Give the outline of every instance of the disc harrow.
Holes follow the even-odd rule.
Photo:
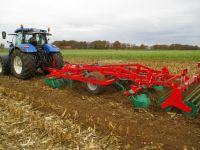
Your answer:
[[[172,75],[166,67],[160,70],[156,70],[140,64],[131,64],[109,65],[103,65],[71,64],[66,64],[62,69],[46,68],[50,72],[45,82],[46,84],[51,86],[54,88],[60,88],[66,84],[72,86],[74,81],[83,82],[85,87],[90,93],[95,94],[99,94],[104,91],[105,87],[112,85],[123,92],[131,101],[136,108],[148,108],[151,102],[147,92],[153,90],[159,93],[163,91],[157,102],[158,107],[164,110],[169,111],[174,108],[178,109],[187,115],[194,116],[198,113],[200,106],[200,73],[199,73],[191,78],[187,77],[187,69],[182,70],[180,75]],[[198,63],[198,68],[200,65]]]

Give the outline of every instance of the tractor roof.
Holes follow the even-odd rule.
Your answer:
[[[46,30],[39,29],[31,28],[19,28],[15,30],[15,33],[22,32],[22,31],[25,32],[41,32],[46,33],[48,31]]]

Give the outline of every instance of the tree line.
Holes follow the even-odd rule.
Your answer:
[[[6,48],[4,47],[6,46],[2,43],[0,43],[0,49]]]
[[[156,44],[152,46],[150,46],[143,44],[139,45],[127,43],[124,43],[119,41],[111,42],[103,40],[98,40],[90,42],[82,41],[69,40],[69,41],[64,40],[62,41],[54,41],[53,44],[62,49],[144,49],[167,50],[200,50],[200,46],[199,48],[196,44],[195,46],[191,45],[173,44],[169,45],[161,44],[163,45]]]
[[[100,40],[90,42],[82,41],[69,40],[69,41],[64,40],[62,41],[54,41],[53,44],[62,49],[146,49],[163,50],[200,50],[200,47],[196,45],[191,45],[173,44],[169,45],[161,44],[156,44],[152,46],[150,46],[143,44],[139,45],[127,43],[123,43],[119,41],[111,42],[103,40],[104,41]],[[0,48],[5,48],[5,45],[2,43],[0,43]]]

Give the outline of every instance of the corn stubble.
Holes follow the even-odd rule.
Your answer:
[[[82,129],[80,125],[74,123],[74,120],[68,119],[63,119],[67,115],[65,110],[61,116],[59,116],[53,113],[43,113],[39,111],[34,109],[30,103],[30,97],[24,97],[22,94],[15,92],[9,95],[4,88],[0,87],[0,138],[1,142],[0,145],[0,149],[60,149],[109,149],[120,149],[120,140],[116,136],[111,133],[106,136],[102,136],[94,129],[96,128],[89,127],[86,129]],[[74,118],[78,117],[78,111],[73,112]],[[110,124],[112,128],[114,126]],[[42,103],[45,105],[43,101]]]

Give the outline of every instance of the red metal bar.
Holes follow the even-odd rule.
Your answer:
[[[85,77],[84,76],[84,71],[91,72],[98,72],[105,75],[106,76],[110,76],[114,79],[112,80],[121,79],[125,79],[133,81],[131,82],[137,82],[135,83],[139,86],[143,84],[145,84],[149,87],[154,84],[161,85],[169,86],[173,87],[177,87],[177,84],[172,82],[172,81],[177,79],[181,77],[182,76],[177,76],[169,74],[169,72],[167,68],[163,68],[161,71],[157,70],[138,64],[130,64],[112,65],[98,66],[86,65],[70,64],[66,64],[64,68],[60,70],[56,69],[57,70],[49,68],[48,70],[51,72],[48,77],[67,78],[74,80],[77,80],[83,82],[89,82],[89,80]],[[105,80],[104,82],[99,82],[100,85],[107,84],[108,81]],[[97,80],[90,80],[91,83],[97,84],[98,82]],[[137,67],[135,68],[127,68],[129,67]],[[109,83],[111,83],[110,80]]]

